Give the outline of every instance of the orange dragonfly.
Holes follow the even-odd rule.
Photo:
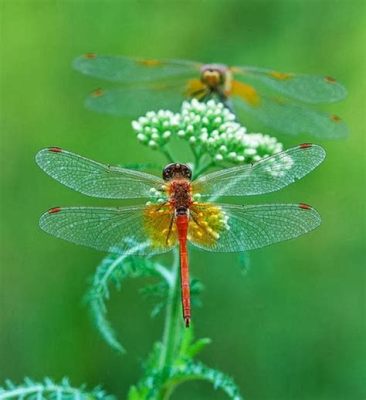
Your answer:
[[[85,100],[88,108],[100,112],[123,116],[140,116],[148,111],[160,109],[170,109],[178,112],[183,99],[196,98],[202,101],[214,98],[222,102],[236,114],[244,117],[243,121],[255,124],[252,128],[256,129],[256,120],[271,129],[273,133],[296,135],[301,134],[308,134],[322,138],[339,138],[347,135],[347,126],[339,116],[314,109],[313,105],[339,101],[347,95],[345,88],[332,77],[279,72],[273,70],[253,67],[231,67],[221,64],[206,64],[181,60],[160,60],[138,59],[119,56],[105,56],[88,53],[74,60],[73,66],[82,73],[101,79],[122,84],[121,88],[97,89]]]
[[[266,246],[278,242],[294,238],[313,230],[320,224],[320,217],[316,210],[307,204],[273,204],[251,205],[222,204],[213,202],[217,197],[259,195],[279,190],[301,178],[318,166],[325,157],[325,151],[319,145],[303,144],[250,165],[244,165],[212,172],[192,180],[192,170],[185,164],[175,163],[167,165],[163,170],[162,178],[139,171],[99,163],[56,147],[45,148],[37,153],[36,162],[47,174],[68,187],[89,196],[107,199],[145,199],[150,201],[137,205],[117,207],[53,207],[40,217],[40,227],[48,233],[65,240],[104,251],[124,254],[134,247],[136,255],[148,255],[164,253],[179,245],[180,259],[182,307],[185,325],[189,326],[191,316],[189,272],[187,241],[204,250],[215,252],[241,252]]]

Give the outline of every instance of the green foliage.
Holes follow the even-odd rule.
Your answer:
[[[102,261],[98,266],[88,293],[86,299],[90,307],[92,318],[103,339],[114,349],[123,353],[125,350],[117,338],[115,333],[107,317],[107,307],[106,302],[110,297],[110,289],[111,285],[120,290],[123,281],[128,278],[157,277],[161,279],[156,283],[144,286],[140,291],[144,296],[152,297],[154,301],[154,305],[151,314],[152,318],[156,316],[166,307],[168,299],[168,292],[171,285],[172,276],[168,269],[159,263],[155,262],[148,258],[136,257],[132,256],[109,254]],[[193,306],[200,306],[199,294],[203,291],[203,285],[196,279],[191,279],[191,293]]]
[[[211,341],[207,338],[200,339],[195,341],[192,328],[184,330],[179,342],[177,346],[178,351],[175,353],[175,357],[172,364],[161,367],[161,355],[164,351],[163,344],[159,342],[155,343],[153,350],[144,365],[144,375],[138,384],[130,389],[128,396],[128,400],[142,400],[165,399],[169,398],[177,386],[185,382],[197,380],[202,380],[210,382],[214,388],[223,390],[231,399],[238,400],[242,399],[238,388],[230,377],[217,370],[208,367],[193,358],[208,345]]]
[[[147,285],[139,292],[154,299],[153,317],[166,309],[165,325],[162,340],[154,344],[152,351],[143,365],[144,373],[139,382],[129,390],[128,400],[168,400],[178,385],[188,381],[203,380],[211,383],[215,389],[220,389],[230,398],[236,400],[242,399],[238,389],[232,379],[220,371],[211,368],[194,359],[210,342],[209,338],[194,339],[193,328],[185,328],[181,317],[179,260],[177,248],[174,252],[175,257],[170,269],[149,257],[137,257],[135,249],[139,249],[131,241],[131,248],[124,255],[109,254],[101,262],[97,268],[86,297],[95,324],[102,337],[110,347],[121,353],[125,351],[108,319],[107,305],[113,288],[120,290],[126,278],[157,278],[156,282]],[[168,111],[148,114],[133,123],[138,139],[152,148],[158,148],[172,162],[172,158],[166,146],[173,132],[190,143],[195,162],[195,174],[201,173],[220,162],[225,161],[233,163],[249,162],[281,150],[282,146],[276,139],[259,134],[247,135],[245,129],[235,122],[235,116],[218,103],[210,102],[206,105],[193,101],[183,105],[180,119]],[[72,388],[65,377],[60,384],[56,384],[47,377],[43,382],[38,383],[26,378],[23,385],[17,386],[7,381],[5,388],[0,388],[0,400],[11,399],[22,400],[26,398],[30,400],[99,400],[110,399],[100,387],[87,392],[86,387]],[[199,295],[204,286],[196,279],[190,279],[192,306],[200,305]],[[132,164],[128,166],[136,170],[155,165]],[[246,266],[247,260],[243,254],[242,264]],[[205,160],[207,155],[211,157],[210,161]],[[243,143],[237,142],[243,139]]]
[[[188,362],[183,366],[172,369],[171,378],[175,385],[185,382],[195,380],[202,380],[210,382],[213,385],[214,389],[221,389],[227,394],[229,398],[236,400],[241,400],[242,398],[238,388],[232,379],[220,371],[210,368],[199,362]]]
[[[152,298],[154,306],[151,312],[151,317],[155,317],[167,306],[168,298],[169,286],[167,281],[160,281],[154,284],[147,285],[139,290],[141,294],[146,297]],[[198,307],[202,305],[199,295],[200,295],[204,288],[203,284],[196,278],[192,277],[190,281],[190,287],[191,303],[193,307]]]
[[[25,378],[23,383],[18,385],[9,380],[6,381],[4,386],[0,388],[0,400],[10,399],[19,400],[33,399],[40,400],[112,400],[115,398],[109,395],[99,387],[87,391],[85,384],[77,388],[71,386],[68,378],[63,378],[59,384],[49,378],[45,378],[43,381],[39,382],[34,381],[29,378]]]
[[[140,291],[144,296],[153,297],[155,305],[152,311],[153,317],[166,309],[165,327],[162,341],[155,343],[151,352],[143,366],[144,372],[142,377],[138,383],[130,388],[128,395],[128,400],[146,400],[169,399],[176,387],[184,382],[196,380],[202,380],[210,382],[215,389],[221,389],[232,399],[238,400],[242,399],[238,389],[232,379],[220,371],[210,368],[195,360],[195,356],[211,341],[207,338],[194,340],[193,328],[185,329],[182,323],[179,290],[179,260],[177,251],[174,252],[175,258],[173,265],[170,269],[148,258],[134,257],[133,248],[128,254],[120,255],[109,254],[97,268],[91,287],[87,296],[93,318],[102,337],[111,347],[120,352],[124,350],[107,318],[107,301],[110,297],[110,288],[113,286],[119,290],[125,278],[158,277],[158,282],[147,285]],[[199,295],[204,287],[197,279],[190,279],[192,306],[200,305]],[[171,134],[163,131],[161,138],[162,144],[160,149],[169,161],[173,160],[165,145]],[[201,163],[200,157],[191,146],[196,162],[196,170],[201,172],[214,164]],[[240,263],[247,266],[247,260],[244,254]],[[139,123],[146,122],[144,118],[133,124],[140,129]],[[160,112],[159,116],[163,118],[168,117]],[[145,140],[139,133],[138,137]],[[159,133],[155,132],[155,139]],[[189,138],[191,145],[193,140]]]
[[[152,262],[149,258],[133,257],[129,255],[118,255],[110,254],[105,257],[97,268],[91,287],[87,295],[87,302],[89,303],[92,316],[96,326],[102,337],[111,347],[120,352],[124,352],[125,350],[116,337],[116,335],[107,318],[107,311],[106,302],[110,297],[110,286],[113,285],[119,290],[123,281],[127,278],[135,278],[155,276],[162,277],[165,279],[164,285],[169,279],[169,271],[164,267],[156,262]]]

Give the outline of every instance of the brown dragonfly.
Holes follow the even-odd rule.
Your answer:
[[[99,79],[121,84],[121,86],[94,90],[86,100],[87,107],[99,112],[122,116],[139,116],[151,110],[166,109],[178,111],[184,99],[196,98],[202,101],[215,98],[220,101],[241,118],[244,124],[252,123],[255,130],[258,122],[267,127],[274,133],[295,135],[300,134],[308,134],[322,138],[339,138],[347,135],[347,126],[339,116],[314,109],[313,105],[338,101],[344,98],[348,92],[333,77],[280,72],[268,69],[242,66],[229,66],[222,64],[205,64],[183,60],[162,60],[131,58],[120,56],[106,56],[88,53],[75,59],[73,65],[78,71]]]

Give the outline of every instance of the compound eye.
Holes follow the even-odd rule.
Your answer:
[[[184,169],[184,173],[186,177],[190,179],[192,175],[191,169],[189,167],[185,167]]]
[[[166,167],[165,169],[164,167],[163,174],[163,178],[164,180],[168,180],[171,176],[172,172],[172,168],[170,167]]]

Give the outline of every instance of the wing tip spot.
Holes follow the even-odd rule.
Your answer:
[[[90,52],[86,53],[82,56],[86,59],[95,59],[97,55],[96,54],[96,53],[95,53]]]
[[[48,210],[48,214],[52,214],[57,213],[61,211],[61,207],[54,207]]]
[[[303,143],[298,146],[302,149],[306,149],[314,146],[313,145],[312,143]]]
[[[48,151],[55,153],[59,153],[63,151],[60,147],[50,147],[49,146]]]
[[[342,121],[342,119],[338,116],[334,114],[333,114],[329,116],[331,117],[330,118],[332,122],[338,123]]]
[[[299,203],[299,205],[298,205],[300,209],[307,210],[311,210],[312,208],[311,206],[305,203]]]
[[[330,76],[325,76],[324,78],[325,82],[326,82],[330,84],[332,84],[337,83],[336,79]]]
[[[92,97],[99,97],[103,96],[105,92],[104,91],[103,89],[99,88],[95,89],[91,94]]]

